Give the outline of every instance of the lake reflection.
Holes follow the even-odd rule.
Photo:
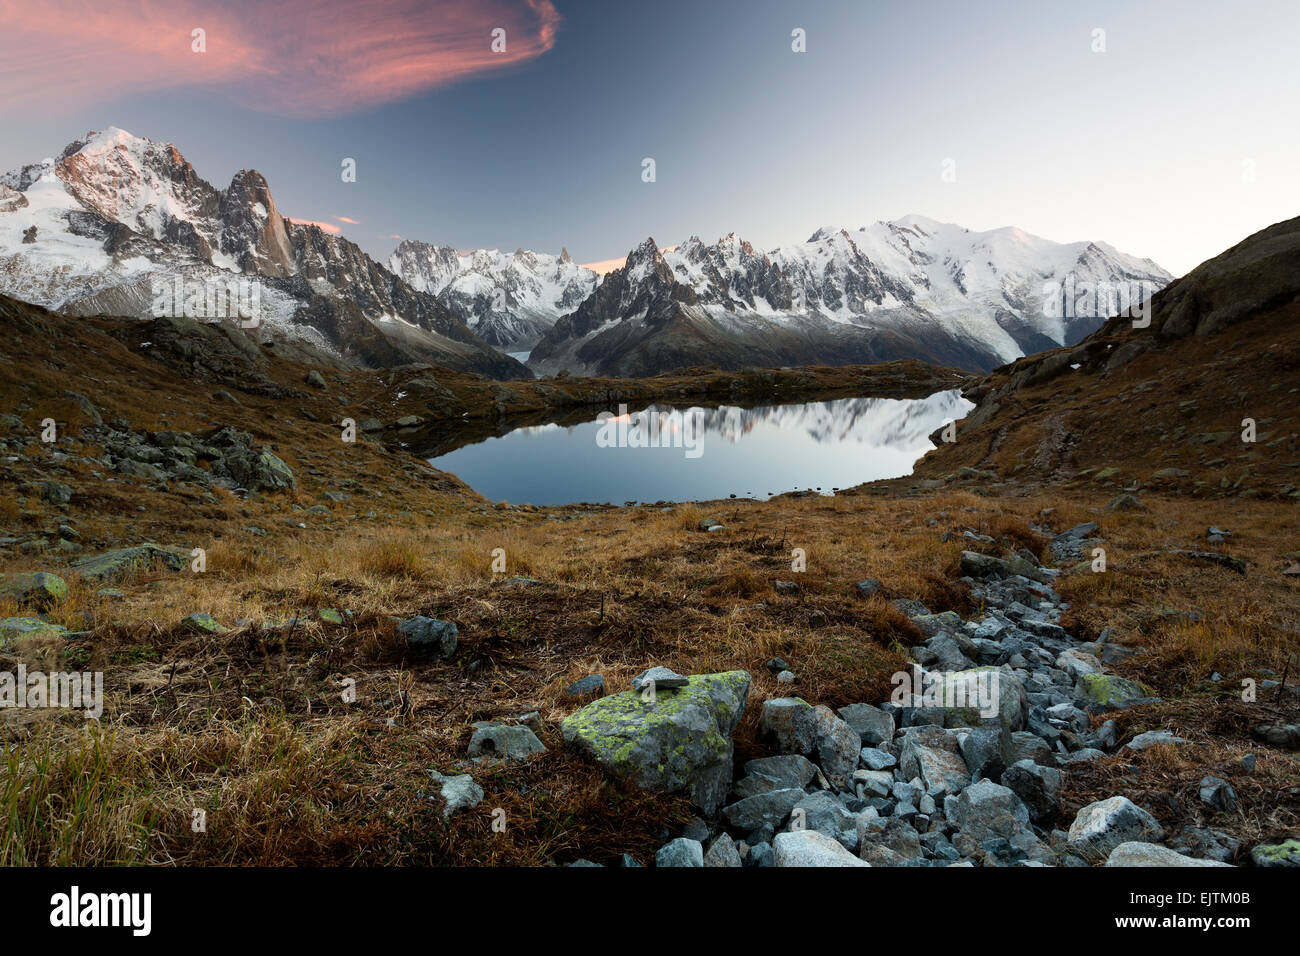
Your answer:
[[[764,498],[792,490],[846,488],[866,481],[907,475],[918,458],[933,447],[928,436],[947,421],[961,418],[974,406],[953,389],[921,399],[860,398],[786,405],[749,407],[679,408],[657,405],[621,416],[618,409],[583,424],[529,426],[429,459],[438,468],[453,473],[490,500],[545,505],[581,502],[672,501],[708,500],[732,496]]]

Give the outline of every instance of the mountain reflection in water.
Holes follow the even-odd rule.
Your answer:
[[[542,505],[580,502],[673,501],[706,500],[735,496],[762,498],[792,490],[818,488],[824,493],[869,481],[909,474],[914,461],[934,446],[927,437],[946,422],[963,417],[974,406],[953,389],[921,399],[856,398],[786,405],[671,408],[659,404],[616,418],[623,409],[610,410],[615,421],[590,421],[568,426],[553,424],[520,427],[506,434],[455,449],[430,460],[435,467],[452,472],[488,499]]]

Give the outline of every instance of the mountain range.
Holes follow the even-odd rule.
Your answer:
[[[695,237],[665,251],[649,237],[603,278],[562,253],[474,251],[404,239],[383,265],[348,240],[281,215],[261,173],[241,169],[223,190],[202,179],[176,148],[112,128],[77,139],[55,157],[0,174],[0,291],[68,314],[157,315],[157,289],[175,281],[209,285],[237,279],[256,287],[260,324],[253,336],[286,345],[308,360],[375,366],[430,364],[503,378],[559,373],[635,376],[706,364],[739,367],[860,364],[907,358],[984,372],[1024,355],[1077,342],[1100,326],[1111,310],[1050,309],[1044,289],[1123,284],[1154,292],[1172,277],[1157,265],[1098,242],[1055,243],[1010,227],[981,233],[914,215],[857,229],[819,228],[808,240],[762,252],[733,233],[710,245]],[[527,367],[502,352],[528,353]]]
[[[464,320],[481,338],[497,347],[520,351],[530,350],[555,323],[559,317],[576,309],[594,290],[601,280],[597,273],[574,263],[565,249],[558,256],[518,249],[512,255],[493,250],[478,250],[462,253],[448,246],[434,246],[420,241],[402,240],[388,261],[389,268],[418,291],[430,293]]]
[[[73,315],[107,313],[145,318],[155,315],[156,290],[177,280],[201,287],[242,277],[260,301],[258,336],[292,340],[304,357],[380,366],[425,362],[502,378],[528,377],[527,369],[484,342],[434,296],[416,290],[345,238],[281,216],[264,178],[254,170],[239,170],[224,191],[202,179],[176,148],[111,128],[72,142],[59,156],[0,174],[0,291]]]
[[[911,358],[983,372],[1026,354],[1076,342],[1099,327],[1112,312],[1091,307],[1078,314],[1063,304],[1053,310],[1044,289],[1126,287],[1151,295],[1172,277],[1152,261],[1133,257],[1100,242],[1056,243],[1011,227],[981,233],[915,215],[850,231],[831,227],[819,229],[806,241],[762,253],[733,233],[708,246],[695,236],[666,253],[648,238],[571,315],[560,318],[529,356],[529,366],[540,373],[568,369],[575,374],[644,375],[711,360],[729,368],[745,365],[852,364]]]

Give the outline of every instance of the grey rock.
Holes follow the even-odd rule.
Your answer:
[[[751,845],[744,861],[744,866],[762,868],[775,866],[775,856],[771,844],[767,842],[762,842]]]
[[[603,675],[599,674],[591,674],[572,683],[564,689],[564,697],[571,699],[582,699],[603,694],[605,687]]]
[[[1237,808],[1237,796],[1234,790],[1228,782],[1220,778],[1212,776],[1206,776],[1199,783],[1199,794],[1201,802],[1215,810],[1230,812]]]
[[[1167,730],[1155,730],[1145,732],[1137,735],[1124,746],[1125,750],[1136,752],[1142,751],[1154,746],[1163,745],[1178,746],[1190,743],[1187,739],[1179,737]]]
[[[769,824],[775,828],[783,824],[797,804],[807,795],[801,788],[786,788],[746,797],[723,808],[722,813],[730,825],[738,829],[752,830],[764,824]]]
[[[900,751],[900,770],[907,779],[919,777],[928,791],[954,793],[969,785],[971,778],[964,759],[960,754],[957,740],[940,728],[919,727],[906,729]]]
[[[883,750],[872,748],[863,748],[860,753],[860,761],[866,768],[877,771],[889,769],[897,765],[898,761],[895,756]]]
[[[802,789],[807,787],[817,773],[817,767],[803,755],[780,755],[750,760],[745,763],[744,770],[746,774],[766,777],[779,785],[772,789],[779,789],[792,787]]]
[[[871,865],[851,854],[839,841],[813,830],[777,833],[773,844],[774,860],[777,867],[863,867]]]
[[[484,797],[484,790],[474,782],[473,777],[468,774],[445,776],[435,771],[429,771],[431,777],[440,789],[440,795],[444,803],[444,819],[448,819],[457,812],[477,806]]]
[[[1053,767],[1042,766],[1032,760],[1025,759],[1014,764],[1005,771],[1001,778],[1002,784],[1014,792],[1027,807],[1032,822],[1044,826],[1054,820],[1060,810],[1060,794],[1063,778],[1061,772]]]
[[[1156,844],[1145,842],[1127,842],[1119,845],[1110,853],[1104,865],[1110,867],[1227,867],[1231,864],[1205,859],[1198,859],[1180,854],[1174,850]]]
[[[633,689],[639,692],[652,687],[655,692],[680,688],[688,685],[689,678],[663,666],[656,666],[645,671],[633,679]]]
[[[857,766],[862,739],[848,724],[823,705],[814,707],[799,698],[777,698],[764,703],[759,725],[760,738],[782,754],[801,754],[811,757],[822,769],[831,783],[845,788]]]
[[[1096,861],[1105,860],[1118,845],[1130,842],[1155,842],[1163,838],[1163,830],[1153,816],[1122,795],[1083,806],[1078,812],[1068,831],[1068,842],[1085,858]]]
[[[1262,867],[1300,867],[1300,839],[1289,839],[1281,842],[1269,844],[1260,844],[1251,850],[1251,859],[1254,865]]]
[[[451,622],[421,616],[417,616],[404,621],[397,625],[397,633],[404,637],[409,648],[414,651],[432,654],[443,659],[448,659],[454,655],[458,642],[458,627]]]
[[[945,815],[951,823],[979,843],[997,837],[1008,838],[1025,829],[1030,821],[1030,813],[1023,801],[1010,789],[987,780],[981,780],[965,789],[954,798],[945,801]]]
[[[863,745],[870,747],[877,747],[892,740],[895,732],[895,721],[893,715],[877,707],[864,703],[845,705],[836,712],[859,736]]]
[[[723,833],[714,840],[705,854],[703,860],[703,866],[708,867],[717,867],[738,868],[743,865],[741,855],[730,835]]]
[[[85,557],[72,562],[72,568],[79,572],[82,578],[102,582],[118,581],[137,571],[146,570],[156,565],[161,565],[172,571],[179,571],[186,567],[190,559],[189,552],[165,547],[152,543],[145,543],[140,545],[123,548]]]
[[[860,597],[869,598],[881,593],[883,589],[882,583],[876,579],[866,579],[856,583],[856,589]]]
[[[1139,498],[1129,493],[1121,493],[1109,502],[1106,507],[1107,512],[1140,512],[1149,510]]]
[[[467,753],[472,758],[502,758],[508,760],[518,760],[546,751],[546,747],[529,728],[523,726],[489,723],[477,727],[473,732]]]
[[[655,863],[657,867],[701,867],[705,866],[703,848],[699,841],[685,838],[678,838],[671,841],[657,851]]]
[[[857,816],[849,812],[845,806],[831,794],[825,791],[818,791],[803,798],[791,811],[792,830],[796,828],[794,824],[797,819],[801,827],[818,831],[837,840],[848,849],[854,849],[858,844]]]

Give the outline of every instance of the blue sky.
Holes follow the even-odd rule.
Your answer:
[[[580,262],[620,257],[648,234],[666,246],[696,233],[708,242],[733,230],[763,248],[804,239],[822,224],[857,226],[914,212],[981,230],[1011,224],[1055,240],[1101,239],[1181,273],[1259,228],[1300,213],[1300,70],[1293,47],[1300,32],[1300,3],[1263,0],[1212,2],[779,2],[775,0],[637,3],[552,0],[560,23],[543,38],[537,22],[544,0],[495,0],[486,20],[464,2],[384,4],[410,43],[447,43],[449,52],[431,63],[469,63],[464,47],[484,46],[494,17],[506,22],[520,55],[506,68],[470,66],[453,80],[415,77],[415,91],[388,89],[412,53],[370,26],[364,3],[339,4],[330,24],[296,22],[289,10],[269,29],[250,6],[244,13],[252,37],[275,32],[277,76],[247,52],[221,62],[217,33],[201,74],[186,75],[193,58],[169,60],[171,44],[188,45],[187,23],[230,15],[231,6],[182,3],[122,5],[117,17],[153,16],[165,29],[129,23],[113,70],[78,55],[77,40],[33,20],[0,37],[0,60],[30,49],[57,63],[65,87],[46,96],[38,84],[55,81],[39,64],[0,70],[0,168],[51,156],[82,132],[111,125],[176,145],[202,176],[222,186],[243,166],[261,170],[285,216],[334,223],[369,252],[386,259],[397,235],[457,246],[568,250]],[[381,81],[361,77],[372,60],[394,63]],[[368,29],[383,42],[360,51],[346,46]],[[357,182],[341,182],[340,161],[357,159]],[[794,28],[806,30],[807,52],[791,51]],[[644,157],[656,162],[656,182],[641,181]],[[23,6],[0,0],[0,17],[18,17]],[[1105,30],[1105,52],[1093,52],[1096,29]],[[956,181],[940,175],[951,158]]]

